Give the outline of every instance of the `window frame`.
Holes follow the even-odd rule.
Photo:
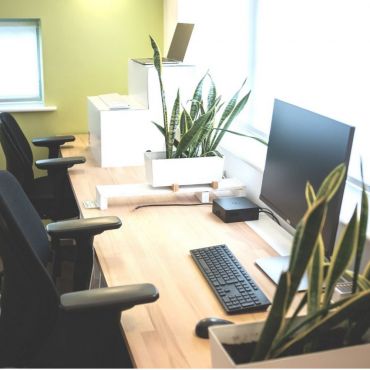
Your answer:
[[[41,28],[41,23],[40,19],[34,18],[0,18],[0,31],[1,33],[1,28],[7,25],[12,26],[35,26],[36,32],[36,43],[37,51],[36,49],[38,65],[37,67],[38,75],[38,95],[30,97],[24,97],[10,98],[12,97],[2,98],[0,96],[0,107],[5,106],[31,105],[40,104],[44,104],[44,89],[43,68],[42,51]]]

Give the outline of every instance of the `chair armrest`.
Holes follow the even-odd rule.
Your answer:
[[[59,146],[63,145],[67,142],[71,142],[75,140],[75,137],[72,135],[66,135],[64,136],[43,137],[32,139],[32,143],[36,146],[42,147]]]
[[[122,311],[130,308],[136,305],[148,303],[156,301],[159,297],[159,294],[155,286],[151,284],[146,283],[144,284],[137,284],[106,288],[102,288],[69,293],[64,294],[60,297],[62,309],[66,311],[99,310],[113,310]]]
[[[98,217],[85,219],[69,220],[62,221],[51,223],[46,226],[46,230],[51,237],[59,239],[62,238],[77,238],[80,236],[90,236],[99,234],[107,230],[116,229],[122,226],[122,222],[118,217],[114,216],[107,216],[105,217]]]
[[[35,146],[42,147],[47,147],[49,150],[48,158],[56,158],[59,156],[60,146],[66,143],[67,142],[71,142],[75,140],[75,137],[72,135],[65,135],[63,136],[43,137],[39,138],[35,138],[31,141]]]
[[[71,167],[76,164],[86,163],[86,158],[81,156],[75,156],[77,157],[59,158],[55,158],[39,160],[36,161],[35,164],[37,168],[47,170],[51,170],[66,169]]]

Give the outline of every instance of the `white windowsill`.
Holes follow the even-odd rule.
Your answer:
[[[48,106],[41,104],[21,104],[7,105],[3,104],[5,105],[0,105],[0,112],[8,112],[12,113],[21,112],[46,112],[55,111],[57,110],[57,106]]]

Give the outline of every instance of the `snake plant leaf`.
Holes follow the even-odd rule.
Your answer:
[[[162,67],[162,63],[161,54],[158,46],[155,40],[150,36],[149,35],[151,43],[151,44],[154,54],[153,56],[154,66],[156,69],[159,76],[161,77]]]
[[[187,110],[183,109],[180,116],[180,136],[181,136],[187,132],[186,117],[185,113],[186,111]]]
[[[189,131],[184,134],[179,141],[175,155],[176,158],[180,158],[186,150],[187,150],[191,147],[194,147],[194,144],[198,142],[198,138],[201,132],[205,130],[205,123],[209,122],[210,117],[215,113],[212,109],[205,114],[200,117],[196,120],[194,122],[192,126]]]
[[[292,281],[290,286],[290,290],[288,298],[288,306],[290,305],[298,288],[300,282],[309,262],[322,230],[326,216],[327,210],[327,203],[325,202],[325,198],[320,198],[307,210],[302,220],[302,225],[300,229],[301,234],[298,239],[294,239],[292,249],[294,249],[294,258],[290,259],[289,269]]]
[[[151,121],[158,129],[165,137],[166,135],[165,131],[163,127],[164,126],[162,126],[159,124],[153,121]]]
[[[244,134],[239,132],[233,131],[228,129],[218,128],[214,128],[215,131],[223,131],[226,133],[228,133],[239,136],[253,139],[265,145],[268,145],[268,142],[263,139],[256,136]]]
[[[259,338],[258,342],[253,354],[251,361],[260,361],[266,358],[269,353],[275,337],[281,330],[284,321],[284,317],[286,309],[288,293],[290,289],[291,277],[289,272],[283,272],[280,277],[279,282],[273,301],[271,309]]]
[[[366,267],[364,271],[364,277],[368,280],[370,281],[370,262],[369,262]]]
[[[298,317],[298,316],[306,305],[308,297],[307,290],[303,295],[293,314],[290,318],[286,324],[285,331],[286,333],[295,322],[295,318]]]
[[[362,325],[368,329],[370,322],[369,318],[370,304],[370,290],[361,292],[345,300],[337,302],[340,306],[335,309],[331,309],[327,315],[315,324],[311,326],[308,326],[307,330],[303,330],[299,332],[289,341],[274,352],[274,357],[282,356],[285,353],[293,348],[316,339],[320,340],[327,331],[344,321],[351,320],[355,322],[363,323]],[[322,312],[318,312],[318,314],[322,314]]]
[[[202,100],[203,90],[203,85],[204,81],[208,74],[208,71],[202,78],[199,82],[193,94],[193,96],[190,111],[190,115],[193,121],[195,119],[198,114],[200,108],[200,104]]]
[[[360,274],[357,276],[358,284],[358,288],[360,291],[369,290],[370,288],[370,280],[369,280],[364,276]]]
[[[225,120],[231,113],[234,109],[236,104],[241,90],[245,84],[247,79],[245,79],[242,84],[238,91],[235,93],[226,106],[224,111],[221,117],[219,122],[218,127],[222,127],[222,125]]]
[[[366,276],[367,269],[370,268],[370,261],[368,265],[365,269],[365,273],[363,274],[358,274],[357,277],[358,282],[357,280],[358,285],[357,290],[361,291],[365,290],[370,289],[370,280]],[[348,280],[353,280],[354,274],[354,272],[349,270],[347,270],[343,273],[343,277]]]
[[[358,241],[358,226],[359,226],[357,218],[357,205],[349,222],[346,226],[341,235],[338,242],[334,248],[334,249],[328,273],[325,283],[324,305],[329,305],[337,280],[340,278],[347,267],[351,259],[355,252],[355,247]]]
[[[163,86],[162,75],[162,60],[160,51],[158,46],[155,40],[150,36],[151,45],[154,53],[153,55],[154,65],[158,75],[162,105],[163,123],[165,135],[165,141],[166,149],[168,146],[168,118],[166,100],[165,95],[165,91]]]
[[[320,308],[321,299],[323,283],[323,265],[325,257],[325,252],[324,243],[321,235],[320,235],[317,242],[313,255],[309,263],[308,270],[307,269],[308,275],[309,285],[308,294],[307,305],[307,309],[308,315],[316,311]]]
[[[294,234],[291,251],[290,260],[290,265],[294,265],[296,262],[298,254],[299,248],[298,246],[301,242],[302,237],[304,229],[304,221],[302,218],[298,223],[296,227],[296,230]]]
[[[243,97],[237,104],[227,119],[223,124],[223,129],[228,129],[231,124],[233,121],[239,114],[244,108],[248,101],[251,92],[249,90],[248,94]],[[211,144],[211,150],[217,148],[225,133],[225,131],[220,131],[215,137],[212,143]],[[218,128],[221,128],[220,124]]]
[[[352,293],[356,292],[357,284],[357,278],[359,273],[362,256],[365,247],[368,218],[368,198],[366,192],[363,174],[362,161],[361,164],[362,189],[361,202],[361,207],[359,225],[359,229],[358,242],[355,254],[354,271]]]
[[[184,134],[189,131],[193,124],[193,121],[190,115],[185,108],[183,111],[185,127],[185,131],[182,133]]]
[[[345,164],[342,163],[333,169],[330,173],[324,180],[319,189],[317,193],[317,197],[325,197],[327,200],[329,202],[335,194],[343,182],[344,179],[346,174],[346,168]]]
[[[176,132],[177,129],[180,121],[180,95],[179,90],[177,90],[177,94],[174,103],[172,111],[171,118],[169,126],[168,137],[166,152],[167,152],[167,158],[172,158],[173,153],[173,149]]]
[[[212,130],[213,128],[213,122],[214,112],[213,110],[213,115],[211,115],[210,119],[202,125],[202,127],[198,132],[197,136],[196,143],[195,145],[192,145],[192,149],[190,151],[190,155],[188,156],[193,157],[198,156],[199,152],[201,153],[200,156],[204,156],[202,154],[207,150],[204,146],[204,144],[207,140],[207,138]]]
[[[306,184],[305,191],[305,195],[307,206],[309,207],[313,204],[316,199],[316,195],[313,186],[309,183],[311,182],[307,182]]]
[[[284,334],[275,341],[271,351],[274,357],[276,357],[275,351],[279,353],[282,347],[284,346],[301,331],[305,327],[310,328],[313,323],[317,322],[317,319],[326,315],[327,315],[330,310],[334,310],[343,305],[351,299],[351,297],[347,297],[343,299],[336,302],[325,308],[321,308],[316,312],[311,315],[303,316],[301,320],[297,323],[294,316],[292,316],[292,319],[288,319],[286,324]],[[307,297],[307,294],[304,295]],[[303,303],[302,301],[300,305]]]
[[[215,102],[217,94],[215,85],[213,80],[211,76],[209,74],[210,82],[210,86],[208,94],[207,103],[207,110],[211,109],[215,104]]]
[[[214,151],[206,152],[202,153],[201,156],[203,157],[214,156],[223,157],[223,156],[219,151],[215,150]]]

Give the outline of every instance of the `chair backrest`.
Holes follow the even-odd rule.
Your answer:
[[[18,123],[15,119],[10,113],[6,112],[2,112],[0,115],[0,119],[4,124],[9,133],[11,138],[17,146],[19,150],[23,152],[29,162],[33,164],[33,156],[31,148],[29,143],[26,137],[20,127]]]
[[[57,319],[59,302],[59,297],[54,284],[45,267],[49,258],[49,244],[46,232],[38,214],[35,210],[21,187],[13,175],[6,171],[0,171],[0,251],[4,269],[4,275],[1,294],[0,333],[0,366],[23,366],[22,361],[27,361],[50,333]]]
[[[8,128],[13,126],[12,122],[15,122],[15,127],[19,127],[15,120],[7,113],[0,113],[0,140],[6,159],[6,169],[13,174],[24,188],[27,189],[31,186],[34,178],[33,171],[33,157],[31,151],[31,155],[27,154],[30,149],[27,141],[24,149],[21,145],[17,144],[12,134],[12,129]],[[24,137],[22,131],[20,136]],[[16,132],[17,128],[13,131]],[[19,141],[22,142],[23,138]]]

